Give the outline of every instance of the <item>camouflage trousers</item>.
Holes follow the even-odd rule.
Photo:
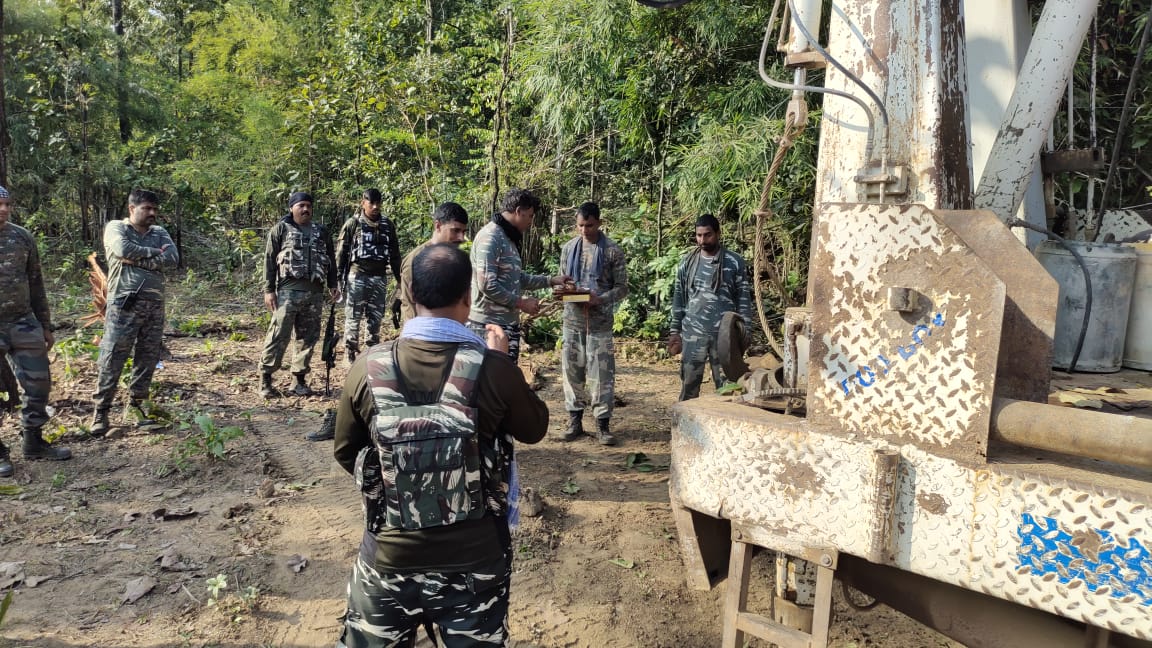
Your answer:
[[[426,622],[434,626],[438,645],[451,648],[503,647],[508,638],[506,619],[508,610],[511,563],[510,555],[483,569],[459,573],[426,572],[401,574],[378,572],[358,555],[348,587],[348,607],[343,633],[336,648],[407,648],[414,645],[419,630]]]
[[[315,346],[320,339],[324,300],[323,291],[293,290],[282,289],[277,291],[277,308],[273,314],[265,340],[261,361],[261,371],[270,375],[279,369],[294,332],[297,343],[297,349],[291,364],[291,372],[295,374],[307,374],[310,370],[311,357]]]
[[[380,340],[380,330],[387,305],[387,276],[375,276],[352,270],[348,278],[345,310],[344,337],[346,345],[359,347],[361,319],[366,319],[367,331],[365,349],[378,344]]]
[[[593,332],[564,326],[562,355],[563,387],[567,411],[582,411],[590,406],[596,419],[612,417],[614,400],[615,369],[613,331]]]
[[[98,373],[97,389],[93,396],[96,411],[109,411],[113,405],[122,370],[129,356],[133,358],[131,375],[128,383],[130,395],[133,400],[147,400],[154,372],[161,355],[165,312],[165,303],[163,299],[145,299],[131,295],[124,297],[118,297],[107,304],[104,329],[97,363]]]
[[[500,324],[508,339],[509,347],[508,354],[514,363],[518,363],[522,330],[521,326],[519,323],[510,325]],[[467,326],[474,332],[483,339],[487,340],[487,333],[485,323],[479,323],[469,319]]]
[[[726,381],[717,351],[717,335],[682,333],[683,346],[681,362],[681,372],[682,388],[678,400],[683,401],[699,397],[706,364],[710,364],[714,387],[718,388],[724,385]]]
[[[0,354],[6,355],[22,391],[21,426],[27,429],[39,429],[46,423],[49,417],[46,410],[51,388],[50,366],[42,326],[33,314],[29,314],[14,323],[0,324]],[[8,398],[14,398],[16,394],[9,394]]]

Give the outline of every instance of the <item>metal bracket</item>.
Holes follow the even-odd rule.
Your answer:
[[[860,170],[855,179],[858,185],[858,192],[861,202],[892,202],[906,198],[910,191],[910,171],[906,165],[895,165],[882,169],[875,167],[867,167]]]

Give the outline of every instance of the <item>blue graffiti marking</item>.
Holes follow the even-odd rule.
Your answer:
[[[1100,592],[1117,599],[1133,597],[1145,606],[1152,606],[1152,554],[1137,538],[1128,538],[1126,544],[1114,537],[1109,531],[1088,528],[1081,532],[1064,530],[1054,518],[1037,517],[1024,513],[1018,528],[1020,543],[1018,550],[1019,568],[1027,568],[1032,575],[1055,574],[1060,583],[1067,584],[1073,581],[1082,581],[1092,593]]]
[[[854,373],[836,383],[846,396],[852,395],[853,387],[869,388],[876,384],[879,378],[886,376],[899,359],[890,360],[883,354],[877,353],[876,358],[878,364],[876,369],[868,365],[863,365]],[[896,346],[896,353],[900,359],[907,360],[911,358],[933,333],[932,328],[923,324],[914,327],[910,335],[911,341],[907,346],[901,344]],[[933,327],[939,328],[945,325],[946,321],[942,313],[936,313],[930,322]]]

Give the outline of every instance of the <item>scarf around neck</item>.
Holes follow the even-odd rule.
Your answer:
[[[519,254],[521,250],[523,238],[523,233],[517,228],[506,220],[500,212],[493,214],[492,221],[497,224],[514,244]]]
[[[583,250],[584,240],[582,236],[577,238],[576,243],[568,260],[565,273],[580,285],[584,275]],[[601,231],[593,252],[593,256],[589,275],[593,286],[600,279],[603,269],[604,255],[608,242],[608,237]]]

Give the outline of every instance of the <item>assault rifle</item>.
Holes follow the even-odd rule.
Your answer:
[[[330,381],[331,371],[334,367],[336,363],[336,350],[339,340],[335,325],[335,315],[336,305],[334,302],[330,307],[323,341],[321,358],[324,363],[326,368],[325,381],[325,396],[331,396]]]

